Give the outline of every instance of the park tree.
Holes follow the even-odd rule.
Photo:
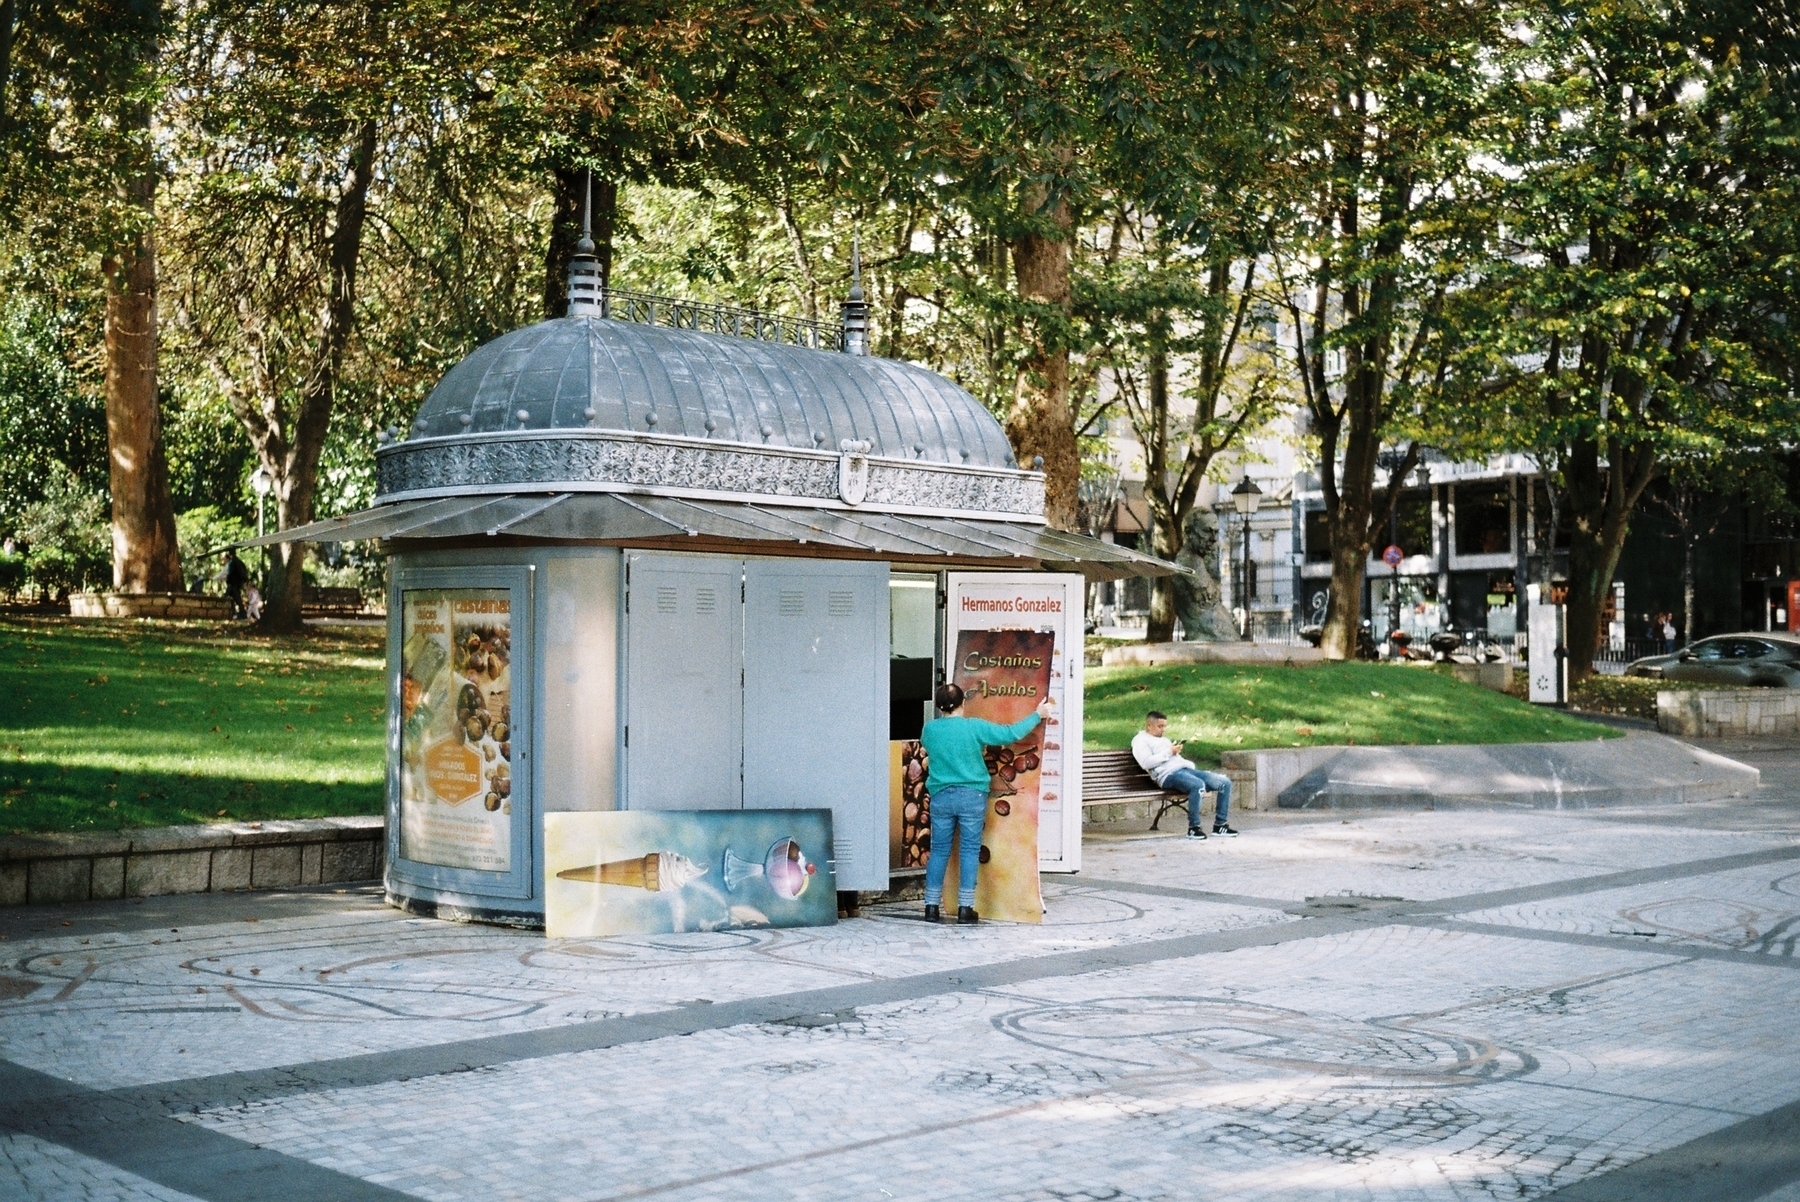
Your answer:
[[[1483,358],[1491,404],[1482,414],[1502,443],[1535,447],[1560,468],[1569,549],[1568,642],[1572,677],[1589,674],[1602,631],[1603,609],[1635,509],[1656,476],[1676,467],[1678,493],[1699,463],[1723,463],[1733,450],[1788,445],[1796,435],[1793,256],[1800,247],[1796,106],[1779,66],[1711,21],[1678,7],[1545,5],[1512,29],[1502,89],[1485,114],[1484,141],[1495,166],[1487,186],[1501,216],[1490,266],[1473,297],[1484,311],[1482,335],[1470,344]]]
[[[1478,0],[1451,6],[1417,0],[1351,0],[1315,6],[1296,15],[1295,120],[1288,156],[1302,216],[1295,236],[1280,243],[1273,255],[1305,416],[1316,446],[1333,570],[1322,644],[1328,658],[1347,659],[1355,652],[1365,566],[1374,540],[1387,525],[1401,485],[1422,457],[1423,414],[1438,408],[1448,386],[1457,327],[1445,319],[1447,296],[1466,283],[1470,250],[1478,244],[1482,210],[1465,195],[1471,149],[1467,132],[1485,88],[1481,48],[1498,27],[1499,8]]]
[[[546,4],[505,3],[487,7],[479,18],[487,35],[478,87],[481,102],[470,115],[485,125],[503,156],[492,165],[496,176],[533,180],[547,189],[551,202],[542,243],[542,317],[564,315],[568,266],[586,214],[590,221],[604,287],[612,272],[620,187],[632,180],[666,179],[690,142],[683,120],[689,113],[682,102],[704,87],[681,88],[695,52],[737,29],[737,10],[668,0],[630,0],[602,5],[570,0],[553,0]]]
[[[424,125],[467,97],[468,64],[456,54],[455,31],[431,5],[330,4],[272,5],[255,0],[219,0],[191,12],[177,121],[185,164],[172,231],[183,263],[177,306],[184,352],[236,415],[272,486],[279,529],[304,525],[314,517],[321,462],[359,315],[358,290],[372,209],[385,198],[377,183]],[[300,626],[306,546],[293,542],[274,547],[266,580],[265,629],[290,630]]]
[[[161,90],[165,13],[161,3],[121,1],[79,5],[8,4],[0,12],[0,211],[14,233],[93,263],[104,296],[98,342],[104,349],[103,384],[108,442],[113,586],[127,592],[178,590],[181,578],[163,435],[158,372],[158,268],[154,225],[159,179],[153,116]]]
[[[1268,300],[1257,277],[1263,260],[1256,242],[1233,240],[1257,233],[1255,224],[1218,222],[1191,231],[1200,245],[1185,244],[1173,229],[1122,209],[1091,277],[1084,280],[1077,312],[1091,320],[1100,344],[1093,354],[1107,366],[1114,393],[1144,452],[1145,500],[1150,516],[1150,550],[1161,558],[1175,560],[1187,539],[1201,486],[1219,455],[1240,447],[1270,417],[1285,394],[1287,377],[1274,352]],[[1152,581],[1146,639],[1152,643],[1172,640],[1177,616],[1176,581],[1165,576]],[[1120,242],[1129,242],[1130,250],[1119,254]]]

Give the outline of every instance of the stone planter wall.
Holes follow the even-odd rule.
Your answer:
[[[1481,686],[1495,691],[1506,692],[1512,680],[1512,668],[1504,662],[1474,664],[1450,663],[1449,668],[1452,676],[1462,682]]]
[[[1222,769],[1233,780],[1234,808],[1253,809],[1273,809],[1277,807],[1280,793],[1309,772],[1333,759],[1347,749],[1337,745],[1325,745],[1223,752],[1221,756]]]
[[[70,615],[77,618],[149,618],[199,620],[227,620],[231,617],[230,603],[226,598],[194,593],[74,593],[69,598]]]
[[[280,888],[380,879],[384,870],[385,846],[384,820],[378,816],[167,827],[106,833],[17,835],[0,837],[0,907],[173,894]]]
[[[1721,690],[1659,690],[1657,696],[1658,729],[1666,734],[1694,738],[1768,736],[1800,734],[1800,690],[1780,688],[1753,688]]]

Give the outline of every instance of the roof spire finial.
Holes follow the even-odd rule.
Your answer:
[[[577,244],[577,254],[592,255],[596,249],[592,240],[591,230],[592,174],[590,169],[585,172],[585,185],[583,209],[583,221],[581,237]]]
[[[852,267],[852,285],[842,306],[842,320],[841,348],[845,353],[865,356],[869,353],[868,344],[868,309],[865,293],[861,284],[859,235],[853,232]]]
[[[591,235],[592,176],[590,168],[586,173],[583,209],[583,222],[581,234],[570,262],[568,284],[568,316],[606,316],[606,303],[599,262],[596,256],[596,246]]]

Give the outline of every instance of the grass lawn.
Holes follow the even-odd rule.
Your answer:
[[[16,832],[100,830],[233,819],[273,819],[380,813],[382,808],[385,722],[384,629],[333,627],[299,638],[265,639],[228,624],[5,618],[0,620],[0,656],[11,665],[12,699],[0,721],[0,830]]]
[[[1513,697],[1459,681],[1443,672],[1420,666],[1361,663],[1341,663],[1294,667],[1203,664],[1089,669],[1085,689],[1085,744],[1088,749],[1126,748],[1148,709],[1156,708],[1170,715],[1169,737],[1187,742],[1184,754],[1197,762],[1216,764],[1223,750],[1330,744],[1514,743],[1587,740],[1615,733],[1556,711],[1531,706]]]

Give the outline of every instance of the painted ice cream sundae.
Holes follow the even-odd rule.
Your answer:
[[[722,858],[722,874],[727,890],[736,891],[739,885],[756,877],[763,877],[778,896],[791,901],[800,897],[817,871],[817,866],[807,860],[798,842],[792,836],[775,841],[761,863],[744,860],[727,847]]]

